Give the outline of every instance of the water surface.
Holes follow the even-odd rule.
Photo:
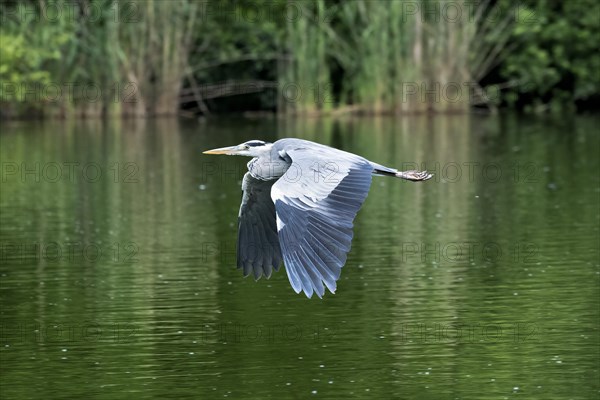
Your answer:
[[[529,119],[514,117],[453,116],[428,118],[254,120],[230,118],[197,122],[168,120],[133,122],[10,122],[1,126],[0,266],[0,389],[3,398],[297,398],[486,398],[573,399],[596,398],[599,392],[600,310],[598,118]],[[382,164],[404,168],[424,167],[436,173],[434,180],[419,184],[384,178],[374,179],[369,196],[355,222],[355,239],[335,295],[326,294],[323,300],[295,294],[282,269],[269,280],[244,279],[235,266],[235,245],[241,181],[248,158],[204,156],[200,151],[257,138],[272,141],[289,136],[305,138],[354,152]]]

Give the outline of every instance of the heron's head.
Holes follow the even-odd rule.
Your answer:
[[[265,154],[269,153],[273,144],[269,143],[259,140],[251,140],[235,146],[226,147],[209,150],[203,152],[203,154],[213,154],[236,155],[241,155],[245,156],[258,157]]]

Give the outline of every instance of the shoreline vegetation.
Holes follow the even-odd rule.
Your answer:
[[[541,0],[528,0],[516,3],[506,0],[484,0],[477,2],[442,0],[388,1],[357,0],[346,2],[331,0],[297,1],[171,1],[55,0],[15,0],[0,5],[0,118],[69,118],[185,116],[192,117],[229,112],[308,116],[445,114],[468,113],[475,109],[493,113],[504,107],[532,112],[575,111],[594,103],[600,93],[600,59],[594,39],[598,37],[600,6],[595,0],[550,4]]]

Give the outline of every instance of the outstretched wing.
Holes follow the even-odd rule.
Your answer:
[[[281,252],[277,232],[275,207],[270,194],[275,180],[265,181],[253,178],[250,173],[246,173],[242,182],[243,195],[239,213],[238,224],[237,267],[243,269],[244,277],[253,272],[255,280],[264,275],[269,279],[273,270],[277,271],[282,261]]]
[[[310,143],[304,147],[295,140],[295,145],[285,146],[283,151],[293,160],[290,169],[272,186],[271,195],[275,206],[279,239],[288,278],[294,290],[298,293],[302,290],[310,298],[314,291],[320,298],[325,293],[324,285],[334,294],[336,288],[336,284],[351,247],[353,220],[367,196],[370,186],[373,168],[367,160],[361,157],[325,146]]]

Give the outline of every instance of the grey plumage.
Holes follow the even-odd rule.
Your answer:
[[[244,177],[242,185],[243,195],[239,213],[238,224],[237,260],[238,268],[243,269],[245,277],[252,273],[257,280],[264,274],[269,279],[273,270],[278,271],[282,259],[276,224],[275,206],[270,197],[271,189],[276,180],[265,181],[253,178],[249,172]]]
[[[373,175],[387,175],[409,180],[428,180],[432,175],[426,172],[412,171],[403,172],[377,164],[357,155],[312,142],[298,139],[282,139],[272,144],[254,140],[239,145],[205,152],[209,154],[237,154],[255,156],[248,164],[249,171],[244,177],[242,186],[243,194],[239,217],[238,244],[238,268],[243,269],[245,277],[252,273],[257,280],[263,275],[269,278],[273,270],[277,271],[283,259],[290,284],[298,294],[301,290],[310,298],[314,292],[319,298],[323,296],[326,288],[333,293],[351,247],[353,222],[358,211],[367,197]]]

